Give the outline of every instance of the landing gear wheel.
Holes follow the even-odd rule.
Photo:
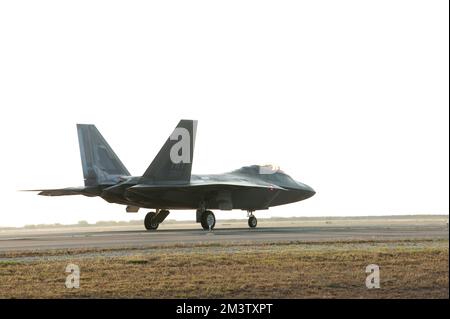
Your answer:
[[[255,228],[257,225],[257,218],[254,216],[250,216],[248,220],[248,224],[250,228]]]
[[[201,224],[204,230],[214,229],[214,228],[216,221],[215,216],[212,211],[208,211],[208,210],[204,212],[203,213],[201,217]]]
[[[152,222],[152,220],[156,215],[156,213],[152,212],[150,212],[146,214],[144,221],[145,228],[148,230],[155,230],[158,228],[159,224],[154,222]]]

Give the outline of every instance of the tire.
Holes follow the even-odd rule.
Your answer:
[[[257,218],[254,216],[250,216],[248,220],[248,226],[251,228],[255,228],[257,225]]]
[[[156,213],[152,212],[150,212],[146,214],[144,221],[144,225],[147,230],[155,230],[158,228],[159,224],[155,223],[152,223],[152,220],[155,215],[156,217]]]
[[[209,230],[210,228],[209,222],[211,225],[211,230],[214,229],[216,222],[215,216],[212,211],[206,211],[202,214],[201,219],[201,224],[204,230]]]

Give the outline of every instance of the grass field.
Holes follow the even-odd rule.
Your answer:
[[[449,298],[449,240],[406,240],[402,241],[292,242],[288,243],[232,244],[177,245],[157,246],[133,250],[114,249],[102,250],[65,250],[41,252],[11,252],[0,254],[0,298],[54,298],[91,297],[112,298],[116,297],[169,298]],[[65,268],[70,262],[80,267],[80,289],[66,289],[65,284],[66,277]],[[377,264],[380,268],[380,289],[367,289],[365,285],[366,274],[365,269],[368,264]]]

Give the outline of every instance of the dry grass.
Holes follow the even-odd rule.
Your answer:
[[[70,256],[70,262],[79,265],[81,272],[80,289],[66,289],[65,284],[67,260],[53,260],[22,261],[18,259],[4,259],[0,261],[0,298],[46,298],[75,297],[88,298],[92,297],[111,298],[117,297],[170,298],[449,298],[449,261],[448,240],[432,241],[404,241],[398,246],[391,242],[385,243],[351,242],[319,244],[292,243],[234,247],[237,249],[221,250],[211,246],[196,250],[162,249],[149,253],[140,251],[132,256],[113,256],[86,258],[81,255]],[[381,288],[369,290],[365,286],[365,266],[373,263],[379,265],[381,270]]]

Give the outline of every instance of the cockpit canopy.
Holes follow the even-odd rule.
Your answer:
[[[260,175],[273,174],[279,172],[284,173],[280,168],[279,166],[270,164],[266,164],[268,165],[258,165],[244,166],[232,172],[234,173],[238,173],[254,175]]]
[[[275,184],[281,186],[281,187],[294,188],[298,187],[298,183],[294,180],[277,166],[273,165],[252,165],[250,166],[246,166],[231,172],[236,174],[245,175],[259,178],[267,182]]]

